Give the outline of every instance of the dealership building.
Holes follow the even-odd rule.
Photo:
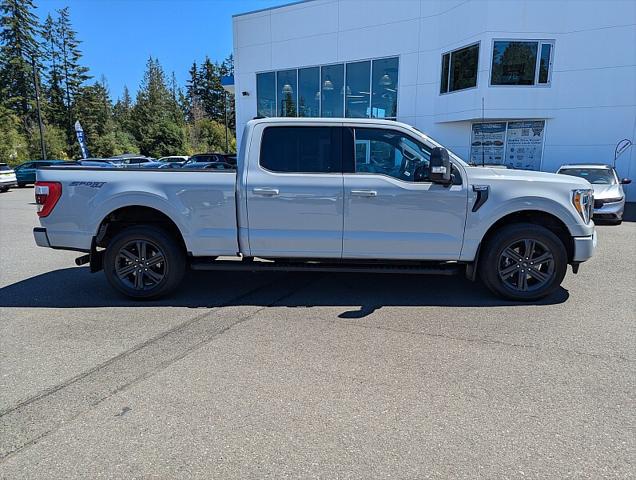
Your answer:
[[[563,163],[613,163],[617,144],[624,139],[636,142],[636,1],[628,0],[310,0],[234,16],[233,21],[237,134],[240,138],[244,124],[255,116],[341,117],[386,118],[408,123],[439,141],[465,160],[481,164],[500,164],[515,168],[555,171]],[[615,163],[620,177],[636,177],[636,146],[625,148]],[[625,187],[629,201],[636,201],[636,184]]]

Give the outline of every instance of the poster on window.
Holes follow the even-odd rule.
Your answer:
[[[508,122],[508,126],[506,144],[506,157],[505,164],[510,168],[529,170],[539,170],[541,166],[544,133],[545,129],[545,121],[542,120],[538,121],[524,121]]]
[[[485,164],[504,164],[506,128],[506,122],[490,122],[488,123],[480,123],[472,125],[471,147],[471,162],[478,165]]]

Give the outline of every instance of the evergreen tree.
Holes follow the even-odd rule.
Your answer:
[[[234,131],[236,127],[235,116],[235,99],[233,94],[226,93],[226,103],[228,124],[228,128],[233,131]],[[234,64],[233,55],[231,54],[222,62],[220,72],[222,77],[227,76],[234,76]]]
[[[196,62],[193,63],[189,71],[189,78],[186,84],[185,102],[186,104],[186,120],[190,123],[202,118],[203,112],[201,101],[201,88],[199,74],[199,70]]]
[[[59,17],[57,21],[57,34],[61,55],[61,84],[63,88],[65,96],[65,104],[67,111],[67,124],[69,131],[69,139],[73,139],[73,102],[82,84],[91,78],[88,74],[88,69],[80,64],[82,55],[79,49],[80,41],[76,38],[76,34],[71,25],[69,8],[65,7],[57,11]]]
[[[137,96],[137,100],[132,112],[132,123],[135,135],[142,153],[147,155],[156,156],[174,155],[187,150],[183,119],[178,118],[176,105],[166,85],[165,76],[159,61],[149,57],[143,82]]]
[[[207,118],[220,122],[224,122],[224,116],[223,101],[224,97],[223,90],[220,79],[220,66],[206,57],[199,74],[200,82],[200,88],[199,95],[201,100],[202,107],[205,112]]]
[[[64,91],[61,84],[61,54],[56,23],[49,13],[42,28],[42,39],[43,61],[45,69],[46,85],[42,90],[43,97],[46,101],[46,109],[45,115],[48,123],[60,128],[66,129],[68,115],[64,100]]]
[[[32,0],[0,0],[0,89],[4,106],[8,108],[20,119],[22,132],[26,134],[35,121],[34,101],[35,97],[33,63],[38,61],[39,51],[37,40],[38,26],[37,16],[32,12],[35,8]]]
[[[119,129],[124,132],[131,133],[132,131],[131,118],[132,106],[132,100],[127,86],[124,86],[122,97],[115,104],[113,108],[113,114],[114,120],[118,128]]]

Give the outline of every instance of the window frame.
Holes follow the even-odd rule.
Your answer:
[[[344,137],[343,132],[344,128],[340,125],[306,125],[282,124],[280,125],[269,125],[264,127],[260,134],[260,147],[258,153],[258,160],[257,164],[260,169],[265,172],[272,175],[330,175],[328,176],[337,175],[343,176],[344,171],[344,152],[343,141]],[[263,141],[265,134],[268,129],[275,129],[279,128],[322,128],[337,129],[340,135],[339,142],[338,140],[339,145],[340,165],[339,171],[329,172],[314,172],[292,171],[287,172],[271,170],[262,164],[263,154]],[[331,146],[332,154],[335,148],[333,144],[334,135],[332,132],[331,137],[332,144]],[[279,117],[282,118],[289,118],[287,117]]]
[[[441,72],[439,77],[440,81],[440,95],[445,95],[458,92],[467,91],[473,89],[477,89],[479,86],[479,67],[481,51],[481,40],[450,50],[442,52],[440,68],[443,70],[444,62],[444,56],[449,54],[448,68],[448,72],[446,76],[446,81],[447,91],[442,93],[442,75],[443,71]],[[478,47],[476,74],[476,81],[475,86],[454,90],[450,90],[451,83],[450,82],[450,77],[452,69],[452,64],[453,54],[461,50],[467,49],[474,46]]]
[[[490,70],[489,77],[489,87],[500,88],[500,87],[507,88],[549,88],[552,84],[552,78],[554,59],[555,46],[556,42],[554,39],[540,39],[518,38],[493,38],[491,41],[490,60],[489,65]],[[537,42],[537,57],[535,61],[535,70],[534,83],[530,85],[493,84],[493,66],[495,46],[495,42],[526,42],[528,43]],[[545,43],[551,45],[548,69],[548,77],[546,83],[538,83],[540,72],[540,64],[542,47]]]

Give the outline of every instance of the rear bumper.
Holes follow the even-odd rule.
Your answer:
[[[58,250],[64,250],[82,252],[87,253],[91,251],[92,237],[88,237],[84,235],[78,236],[62,236],[60,242],[60,233],[53,234],[53,244],[49,233],[45,227],[33,227],[33,233],[36,245],[42,247],[46,247]],[[89,246],[84,247],[84,240],[88,238]],[[58,246],[61,244],[65,246]]]
[[[33,229],[33,233],[36,245],[42,247],[51,247],[50,242],[47,235],[46,228],[40,227],[36,227]]]
[[[597,245],[597,235],[595,230],[591,236],[579,237],[574,237],[574,249],[573,262],[577,263],[584,262],[591,258],[593,256],[595,249]]]

